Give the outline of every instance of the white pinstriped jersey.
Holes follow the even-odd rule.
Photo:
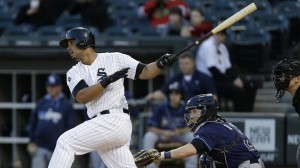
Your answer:
[[[139,62],[128,55],[117,52],[111,53],[98,53],[96,58],[94,62],[90,65],[85,65],[80,62],[71,68],[67,73],[67,83],[70,90],[72,92],[75,86],[82,80],[84,80],[88,86],[94,85],[100,81],[103,77],[108,76],[124,68],[130,68],[127,74],[127,78],[134,79],[136,71],[137,66]],[[108,85],[102,93],[94,100],[86,104],[88,117],[92,117],[104,110],[117,109],[121,109],[123,108],[128,109],[128,104],[125,98],[124,93],[124,84],[123,86],[124,79],[122,78],[115,82]]]

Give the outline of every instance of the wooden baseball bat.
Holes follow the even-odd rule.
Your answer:
[[[172,58],[178,57],[180,55],[184,52],[197,45],[201,42],[213,35],[227,28],[233,24],[237,22],[251,13],[257,9],[256,5],[253,3],[250,4],[233,15],[221,23],[208,33],[203,36],[199,39],[197,40],[193,43],[189,45],[177,53],[172,56]]]

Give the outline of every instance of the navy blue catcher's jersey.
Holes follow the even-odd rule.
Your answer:
[[[208,155],[212,157],[215,161],[220,162],[226,164],[223,166],[230,168],[237,168],[239,164],[247,160],[253,159],[253,158],[257,159],[260,157],[258,151],[254,147],[246,136],[236,127],[232,124],[224,121],[223,119],[218,121],[208,121],[196,131],[195,135],[195,139],[200,139],[205,145],[207,147]],[[229,147],[233,141],[237,142],[237,145],[233,146],[234,147]],[[232,148],[228,152],[224,152],[224,147],[228,148]]]

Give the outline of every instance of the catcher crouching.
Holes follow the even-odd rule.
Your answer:
[[[134,157],[137,167],[144,167],[150,164],[156,160],[173,159],[183,159],[200,153],[200,168],[264,168],[264,164],[260,158],[260,154],[255,148],[247,137],[235,126],[227,121],[217,114],[218,105],[212,94],[202,94],[192,97],[186,104],[186,109],[190,112],[184,116],[188,127],[194,134],[194,138],[190,143],[170,151],[158,152],[156,149],[144,150],[137,152]]]

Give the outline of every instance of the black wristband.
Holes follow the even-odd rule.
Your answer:
[[[159,58],[156,62],[157,67],[162,70],[164,67],[164,65],[162,64],[160,59]]]
[[[103,79],[99,82],[102,87],[105,88],[110,84],[110,82],[108,78],[109,77],[107,77]]]

